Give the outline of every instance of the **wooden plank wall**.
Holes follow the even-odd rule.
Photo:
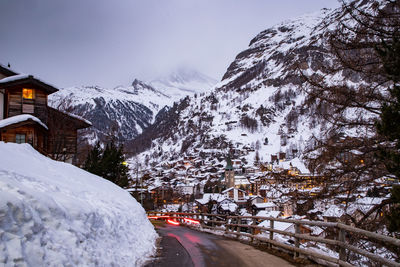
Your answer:
[[[47,106],[47,95],[44,91],[40,90],[35,90],[35,99],[34,103],[35,107],[34,112],[34,116],[38,117],[43,123],[47,124],[48,113]]]
[[[19,89],[10,90],[6,90],[8,91],[7,108],[8,109],[6,117],[10,117],[22,114],[22,88],[17,88]]]
[[[76,125],[73,120],[69,119],[69,116],[58,111],[51,111],[49,115],[49,119],[48,123],[49,129],[49,152],[53,154],[58,154],[62,153],[71,154],[76,154],[77,150],[77,129]]]
[[[27,86],[25,87],[35,89],[35,97],[33,100],[29,99],[23,99],[22,94],[22,87],[8,89],[7,106],[8,110],[6,116],[10,117],[22,114],[24,114],[23,110],[24,111],[28,111],[30,115],[31,108],[27,107],[23,108],[23,104],[30,105],[34,105],[34,109],[32,115],[40,119],[43,123],[47,124],[48,111],[47,108],[47,94],[42,90]]]
[[[16,134],[25,134],[26,136],[26,143],[30,143],[34,148],[38,148],[42,150],[44,149],[44,137],[45,133],[36,126],[28,125],[30,126],[21,126],[11,129],[6,130],[1,133],[1,141],[8,142],[16,142]]]

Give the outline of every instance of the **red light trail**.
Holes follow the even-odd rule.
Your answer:
[[[179,224],[179,222],[168,219],[167,218],[167,222],[170,224],[178,226]]]
[[[190,223],[196,224],[200,224],[200,222],[199,221],[188,218],[184,218],[184,221]]]

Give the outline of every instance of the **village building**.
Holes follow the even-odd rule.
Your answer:
[[[226,199],[226,197],[221,194],[217,193],[206,193],[199,199],[195,199],[195,202],[197,206],[197,211],[200,212],[209,213],[213,211],[211,210],[216,210],[218,203],[219,203]]]
[[[253,195],[255,196],[250,196],[248,200],[248,206],[251,206],[256,203],[261,203],[265,202],[263,197],[262,197],[258,195]]]
[[[231,199],[225,199],[216,204],[217,210],[216,210],[218,214],[233,215],[235,215],[238,209],[238,205]]]
[[[195,184],[191,183],[178,183],[176,186],[176,191],[181,194],[184,195],[191,195],[195,193],[195,188],[196,188]]]
[[[76,161],[78,130],[91,126],[90,122],[76,116],[62,112],[48,106],[48,95],[58,91],[55,87],[31,75],[22,75],[0,65],[0,141],[19,143],[28,143],[41,153],[54,159],[72,163]]]
[[[222,194],[227,198],[232,199],[237,205],[238,203],[239,208],[243,208],[246,207],[247,203],[247,196],[245,191],[237,188],[236,187],[232,187],[223,191]]]
[[[322,216],[325,222],[344,222],[346,217],[345,211],[343,207],[336,205],[330,205],[328,209],[323,212]]]
[[[227,164],[225,168],[225,184],[227,188],[230,188],[235,186],[235,174],[233,168],[232,162],[230,158],[228,156],[227,163]]]
[[[255,203],[251,206],[252,212],[253,215],[257,214],[260,211],[265,211],[267,212],[276,211],[278,210],[278,206],[272,202],[265,202],[263,203]]]

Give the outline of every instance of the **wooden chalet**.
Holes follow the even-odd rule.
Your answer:
[[[89,122],[77,117],[52,108],[48,106],[48,95],[58,91],[58,89],[30,75],[20,75],[13,71],[0,65],[0,141],[31,144],[35,149],[44,154],[58,160],[74,163],[77,151],[77,130],[92,126]]]

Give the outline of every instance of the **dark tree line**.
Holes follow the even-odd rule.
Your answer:
[[[250,130],[252,133],[256,131],[258,127],[258,123],[257,120],[250,117],[246,114],[241,117],[240,122],[241,126],[246,128]]]

